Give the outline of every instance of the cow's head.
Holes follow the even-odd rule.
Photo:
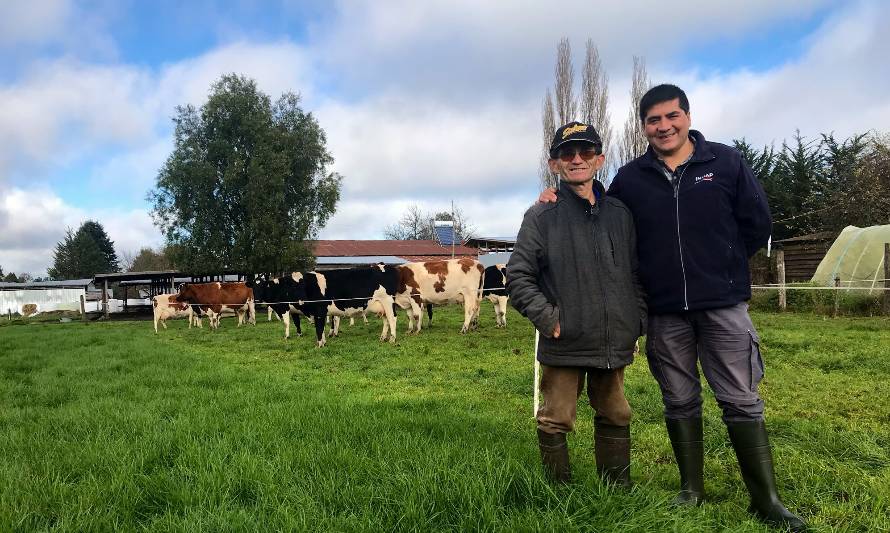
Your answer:
[[[194,287],[190,284],[183,284],[180,288],[178,294],[170,299],[178,302],[182,302],[196,299],[196,292]]]

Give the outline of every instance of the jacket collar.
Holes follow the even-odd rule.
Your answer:
[[[688,162],[700,162],[712,160],[715,156],[702,133],[696,130],[690,129],[689,134],[694,142],[694,153]],[[659,160],[650,143],[645,153],[639,159],[640,164],[644,166],[650,166],[657,169],[659,168]]]
[[[605,196],[605,189],[602,183],[595,179],[592,180],[593,188],[593,192],[596,199],[596,204],[590,204],[588,200],[577,195],[567,186],[560,186],[557,192],[557,198],[563,198],[565,201],[574,202],[587,211],[594,213],[598,211],[600,203]]]

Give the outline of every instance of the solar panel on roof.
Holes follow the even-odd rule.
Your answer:
[[[451,246],[452,244],[461,245],[462,243],[459,234],[457,234],[452,226],[437,226],[435,228],[437,239],[442,246]]]

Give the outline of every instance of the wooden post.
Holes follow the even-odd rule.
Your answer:
[[[777,271],[779,288],[778,299],[779,310],[785,312],[787,308],[785,266],[784,251],[779,248],[776,252]]]
[[[83,322],[87,322],[87,317],[85,309],[85,296],[83,293],[79,298],[80,302],[80,306],[81,318]]]
[[[835,292],[834,308],[833,317],[838,317],[839,312],[840,280],[839,276],[835,276],[835,289],[834,294]]]
[[[109,318],[109,312],[107,290],[108,292],[108,282],[106,278],[103,282],[103,286],[102,301],[104,318],[107,319]]]
[[[890,243],[884,243],[884,286],[883,305],[884,315],[890,315]]]

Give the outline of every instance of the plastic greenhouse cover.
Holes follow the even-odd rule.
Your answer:
[[[836,277],[840,277],[841,287],[868,289],[882,289],[884,276],[884,243],[890,243],[890,224],[863,228],[852,226],[846,227],[834,242],[819,265],[812,279],[814,283],[826,286],[833,286]]]

